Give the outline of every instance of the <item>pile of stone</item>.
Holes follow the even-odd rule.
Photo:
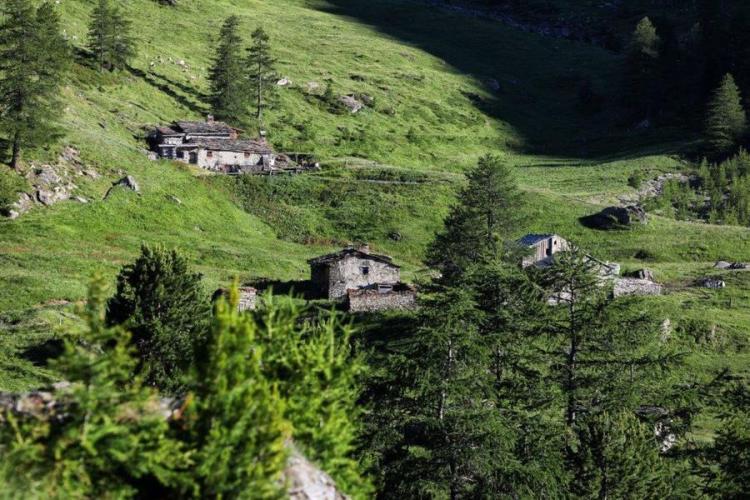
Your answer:
[[[714,266],[714,268],[722,270],[744,270],[748,269],[749,265],[747,263],[737,262],[718,261]]]
[[[604,230],[621,229],[626,228],[635,224],[646,224],[648,219],[645,211],[641,206],[635,205],[622,206],[613,206],[607,207],[595,214],[581,218],[580,222],[585,226],[593,229]]]
[[[696,284],[700,287],[710,289],[721,289],[726,288],[726,282],[720,278],[714,277],[705,277],[697,280]]]
[[[653,272],[648,269],[641,269],[624,277],[614,279],[613,293],[614,297],[629,296],[635,295],[642,296],[655,296],[662,295],[663,291],[663,286],[655,282]]]

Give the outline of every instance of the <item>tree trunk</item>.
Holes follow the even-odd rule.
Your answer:
[[[262,128],[262,79],[263,81],[262,72],[262,64],[259,56],[258,69],[258,77],[257,100],[257,119],[259,124],[259,128],[263,129]]]
[[[20,133],[16,131],[13,138],[12,149],[12,156],[10,165],[13,169],[18,170],[19,168],[19,163],[21,154],[20,141]]]

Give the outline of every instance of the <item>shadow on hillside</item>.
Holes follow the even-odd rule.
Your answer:
[[[595,54],[595,47],[589,53],[584,47],[562,50],[567,42],[549,39],[548,43],[540,42],[540,38],[518,31],[516,37],[513,31],[499,24],[463,17],[459,14],[444,12],[435,7],[387,0],[322,0],[317,9],[339,16],[349,18],[427,52],[444,61],[457,71],[474,77],[484,83],[486,92],[479,96],[467,89],[459,90],[465,99],[482,112],[510,124],[522,137],[522,145],[515,147],[523,153],[581,158],[590,158],[638,149],[649,133],[627,138],[629,132],[613,127],[618,109],[612,103],[596,116],[586,117],[578,109],[579,88],[586,80],[613,73],[603,66],[617,63],[617,59],[606,60],[606,53]],[[610,91],[615,82],[600,82],[601,92]],[[602,58],[602,67],[594,68],[590,55]],[[612,136],[620,140],[609,143]]]
[[[204,94],[191,87],[169,79],[161,75],[144,71],[128,65],[127,69],[130,73],[144,81],[158,90],[166,94],[186,108],[197,114],[204,114],[208,109],[201,104],[206,98]]]

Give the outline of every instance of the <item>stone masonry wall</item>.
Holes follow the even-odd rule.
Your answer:
[[[349,256],[331,265],[329,276],[328,299],[333,300],[346,298],[347,290],[369,287],[378,284],[397,284],[400,280],[400,268],[377,260]],[[363,272],[366,267],[368,272]]]
[[[350,290],[348,294],[348,303],[350,312],[372,312],[386,310],[410,310],[416,308],[416,294],[414,290],[397,291],[393,291],[386,293],[381,293],[377,290]]]

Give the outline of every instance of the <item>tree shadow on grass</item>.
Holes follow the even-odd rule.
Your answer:
[[[465,88],[459,91],[470,104],[485,114],[506,122],[520,134],[523,144],[516,147],[521,153],[578,158],[590,158],[637,150],[642,142],[649,143],[648,133],[628,138],[629,132],[616,126],[620,109],[613,99],[594,117],[580,112],[578,97],[579,87],[583,82],[595,80],[599,91],[610,95],[619,83],[618,56],[605,50],[582,44],[542,37],[509,28],[498,22],[477,19],[445,11],[437,7],[393,0],[320,0],[317,9],[367,25],[388,36],[425,51],[444,61],[457,71],[473,77],[485,86],[482,96]]]

